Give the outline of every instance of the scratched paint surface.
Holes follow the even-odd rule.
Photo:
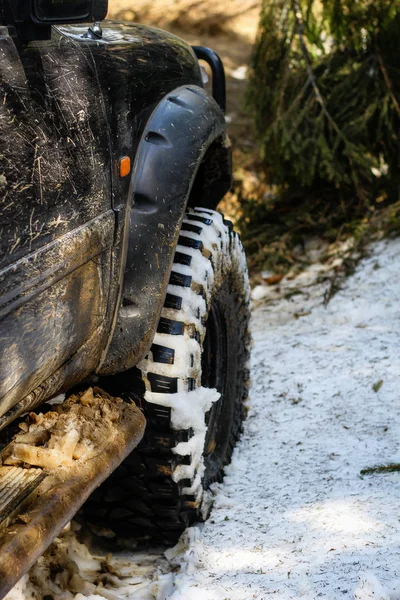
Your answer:
[[[176,37],[153,29],[108,22],[103,25],[103,39],[94,41],[86,38],[87,25],[53,28],[52,40],[17,45],[6,27],[0,27],[0,366],[0,415],[29,394],[33,394],[35,404],[75,384],[95,370],[111,333],[113,316],[117,306],[121,268],[126,250],[120,243],[124,218],[116,219],[112,207],[122,216],[131,206],[130,177],[119,178],[114,170],[120,156],[129,155],[133,161],[142,131],[157,102],[169,91],[186,83],[199,83],[199,69],[191,49]],[[115,247],[109,256],[114,239]]]
[[[108,158],[106,149],[93,142],[99,135],[103,140],[106,120],[93,67],[84,54],[61,38],[53,41],[50,48],[41,48],[39,43],[28,45],[19,57],[12,41],[6,34],[0,37],[0,125],[2,133],[0,140],[0,200],[1,222],[0,240],[1,267],[87,221],[110,206]],[[90,196],[91,202],[83,201]]]
[[[177,37],[144,27],[110,23],[104,25],[103,39],[97,43],[84,39],[87,25],[54,29],[51,41],[31,42],[18,51],[6,28],[0,28],[0,268],[84,223],[111,207],[113,199],[111,181],[113,177],[115,204],[126,203],[130,177],[123,180],[113,176],[116,161],[123,155],[134,157],[141,132],[156,103],[169,91],[186,83],[200,83],[198,68],[189,48]]]

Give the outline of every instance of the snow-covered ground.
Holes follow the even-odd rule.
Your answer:
[[[121,556],[91,556],[70,531],[65,534],[41,560],[28,583],[28,576],[8,598],[32,598],[35,588],[41,599],[47,592],[56,600],[67,599],[132,598],[166,600],[245,600],[274,598],[278,600],[356,599],[393,600],[400,598],[400,473],[360,475],[362,468],[400,462],[400,239],[375,245],[369,258],[363,260],[352,277],[326,307],[322,303],[327,284],[317,283],[318,267],[313,267],[295,280],[282,281],[277,288],[257,288],[253,323],[252,390],[249,416],[224,483],[217,487],[213,511],[207,523],[188,529],[175,549],[147,558],[134,553]],[[64,568],[48,572],[58,548],[64,548]],[[73,585],[69,573],[76,571]]]

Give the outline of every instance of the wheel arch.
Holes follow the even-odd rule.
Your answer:
[[[109,375],[126,370],[136,365],[147,352],[154,335],[165,297],[175,250],[186,206],[193,206],[201,201],[202,205],[213,209],[231,186],[231,151],[223,113],[217,104],[207,92],[198,86],[187,85],[176,89],[164,97],[155,109],[146,125],[137,151],[130,189],[133,200],[126,229],[126,259],[117,312],[114,319],[114,326],[104,358],[97,371],[101,375]]]

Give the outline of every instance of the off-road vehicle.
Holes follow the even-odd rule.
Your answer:
[[[172,541],[195,519],[207,515],[206,489],[220,479],[240,430],[248,382],[249,294],[245,260],[241,244],[231,225],[215,208],[231,185],[230,147],[224,118],[225,86],[221,60],[209,49],[189,46],[176,36],[142,25],[105,21],[108,0],[0,0],[0,424],[2,448],[0,474],[0,597],[4,596],[90,495],[84,509],[87,520],[95,528],[106,527],[118,534]],[[199,60],[207,60],[212,70],[212,94],[205,90]]]

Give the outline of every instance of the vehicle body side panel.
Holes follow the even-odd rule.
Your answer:
[[[61,26],[57,30],[71,43],[90,48],[93,62],[96,66],[97,77],[102,90],[110,133],[110,138],[113,173],[117,174],[119,158],[128,155],[133,163],[142,132],[154,108],[167,93],[184,84],[202,85],[201,75],[197,60],[191,48],[180,38],[158,29],[132,23],[125,23],[108,20],[102,23],[102,39],[91,40],[82,38],[87,32],[87,25]],[[115,177],[113,181],[113,207],[125,206],[131,179]]]
[[[108,136],[107,117],[101,98],[101,91],[93,62],[73,44],[56,34],[50,42],[33,42],[21,48],[19,54],[12,38],[4,33],[0,37],[0,170],[1,202],[0,269],[90,220],[111,207],[111,175]]]
[[[91,40],[85,37],[87,26],[54,28],[51,41],[30,43],[17,47],[7,28],[0,27],[0,378],[0,429],[13,416],[76,384],[95,371],[110,335],[121,291],[127,247],[124,226],[129,216],[132,199],[129,177],[118,177],[118,161],[123,156],[129,156],[133,163],[140,136],[155,105],[168,91],[184,83],[201,83],[199,67],[191,49],[175,36],[140,26],[105,23],[103,40]]]
[[[107,117],[94,64],[56,33],[49,42],[35,42],[18,47],[6,28],[0,28],[0,214],[0,416],[49,377],[101,328],[102,334],[93,352],[99,360],[102,344],[108,334],[107,321],[111,272],[111,249],[114,237],[115,215],[111,208],[111,173]]]
[[[2,400],[0,407],[0,416],[10,409],[21,397],[21,390],[32,390],[42,383],[89,339],[99,327],[104,329],[104,319],[107,309],[112,244],[114,237],[114,223],[113,214],[110,210],[95,219],[19,261],[4,271],[0,280],[4,293],[1,298],[0,313],[0,396]]]

